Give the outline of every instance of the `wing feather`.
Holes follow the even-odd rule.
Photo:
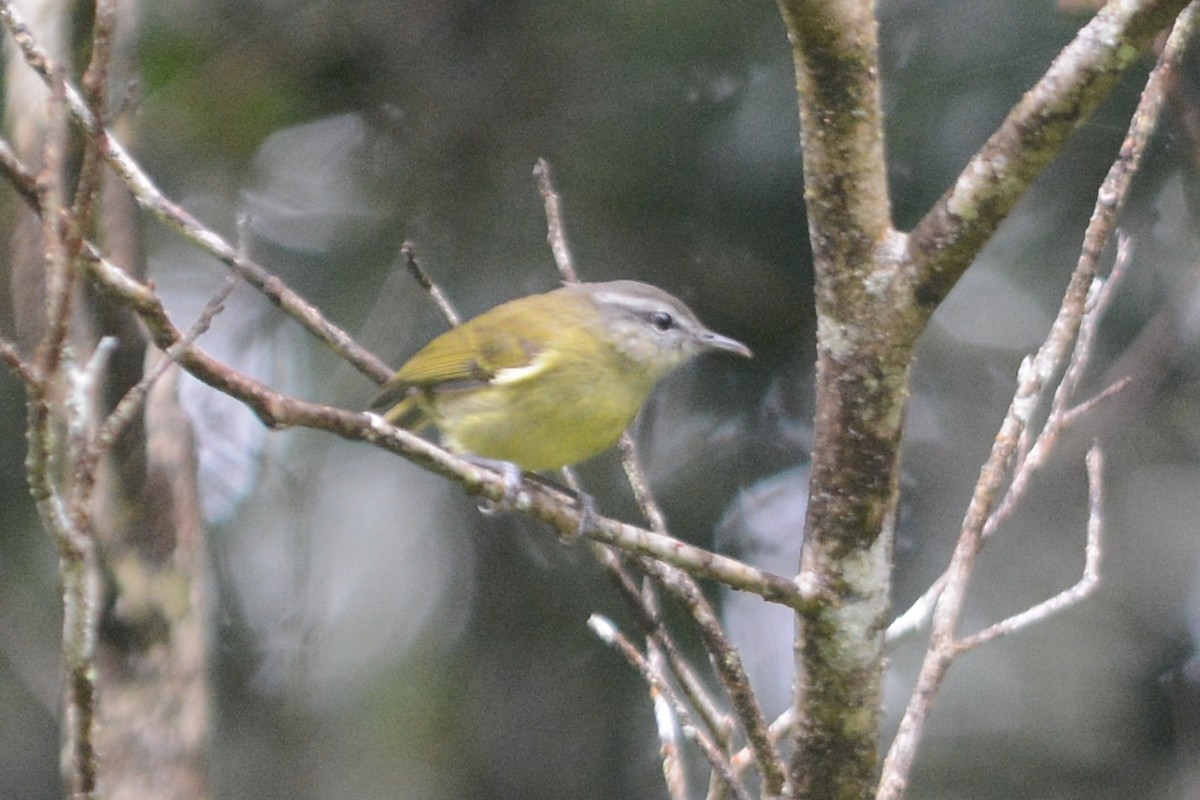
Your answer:
[[[548,301],[546,296],[527,297],[502,304],[467,322],[436,337],[402,366],[394,376],[384,384],[372,404],[372,408],[381,408],[400,401],[414,388],[432,392],[462,390],[488,383],[498,378],[506,382],[539,371],[546,363],[546,353],[578,313],[576,302],[590,302],[572,287],[551,292],[556,301]]]

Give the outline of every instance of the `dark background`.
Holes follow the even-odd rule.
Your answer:
[[[135,153],[167,193],[233,239],[236,215],[250,214],[250,252],[395,365],[443,327],[427,298],[391,265],[404,239],[466,315],[557,283],[531,169],[539,156],[553,164],[577,261],[585,279],[641,278],[679,295],[712,327],[751,345],[755,361],[707,357],[665,383],[643,415],[637,437],[675,534],[705,546],[738,493],[806,460],[812,404],[813,316],[791,59],[773,3],[543,2],[195,2],[147,3],[138,22],[140,84],[130,88]],[[388,454],[312,432],[272,433],[194,384],[184,394],[198,420],[218,598],[212,774],[217,798],[616,798],[665,796],[645,686],[584,625],[597,610],[631,630],[618,600],[586,553],[524,519],[479,516],[459,490]],[[1039,627],[971,654],[952,670],[919,759],[913,797],[1179,797],[1196,788],[1189,674],[1200,614],[1196,567],[1199,508],[1194,150],[1176,110],[1163,125],[1126,217],[1137,255],[1106,322],[1087,392],[1133,372],[1135,387],[1069,435],[1023,511],[982,556],[965,627],[974,630],[1070,586],[1082,569],[1086,490],[1081,454],[1093,436],[1108,447],[1106,578],[1094,600]],[[934,319],[913,372],[895,599],[902,610],[945,566],[980,463],[1009,400],[1018,363],[1044,337],[1077,252],[1098,184],[1116,151],[1149,63],[1132,73],[1041,179]],[[887,139],[895,215],[903,227],[915,223],[1084,20],[1044,2],[884,2],[880,12]],[[0,799],[58,797],[57,606],[54,546],[38,527],[22,476],[24,410],[18,382],[4,372],[0,389]],[[323,402],[362,408],[374,389],[243,286],[202,346],[277,386]],[[145,225],[152,274],[185,325],[223,278],[221,266],[151,222]],[[581,469],[605,513],[636,518],[611,454]],[[921,653],[912,645],[896,653],[888,681],[888,718],[897,720]],[[789,665],[754,650],[754,677],[772,698],[786,693]],[[803,480],[796,480],[772,532],[794,543]],[[720,546],[752,555],[758,545],[725,535]],[[791,642],[786,617],[773,642]]]

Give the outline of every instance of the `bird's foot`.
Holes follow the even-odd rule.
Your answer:
[[[523,484],[523,473],[519,466],[512,462],[501,460],[485,458],[467,454],[464,458],[472,463],[495,472],[501,477],[503,493],[499,499],[481,498],[479,505],[480,511],[485,514],[493,514],[513,511],[518,508],[519,495]]]

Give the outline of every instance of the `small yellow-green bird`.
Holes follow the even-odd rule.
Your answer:
[[[513,464],[527,471],[552,470],[588,459],[611,446],[631,423],[657,382],[689,359],[707,350],[722,350],[746,357],[753,355],[746,345],[707,329],[684,303],[658,288],[635,281],[567,284],[556,290],[507,302],[438,336],[421,349],[384,384],[370,407],[384,410],[387,421],[416,431],[432,423],[440,430],[446,446],[454,452]]]

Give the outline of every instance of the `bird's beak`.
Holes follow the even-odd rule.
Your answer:
[[[747,358],[751,358],[753,354],[749,347],[738,341],[714,332],[706,330],[701,336],[700,340],[705,347],[709,349],[726,351]]]

